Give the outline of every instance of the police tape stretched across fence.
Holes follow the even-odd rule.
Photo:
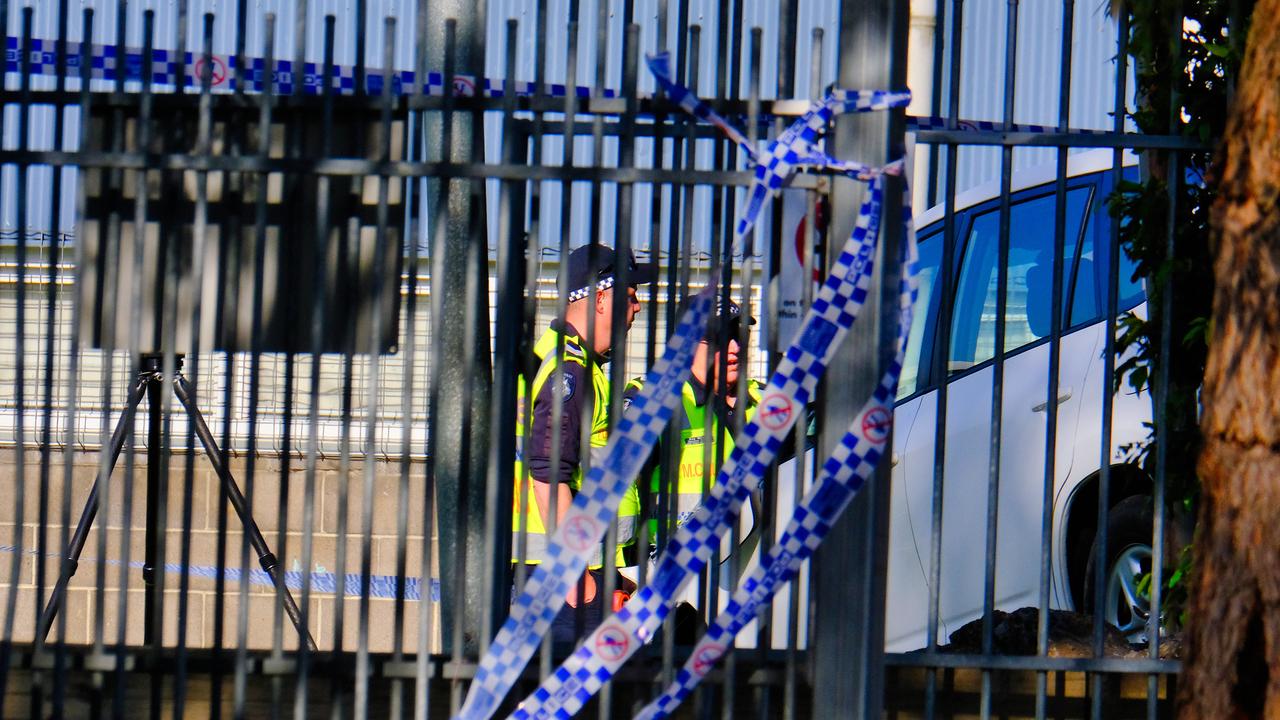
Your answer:
[[[552,540],[552,567],[539,566],[514,604],[510,616],[486,652],[459,718],[487,718],[509,691],[550,626],[571,583],[586,565],[587,556],[602,536],[629,484],[669,419],[679,394],[673,391],[688,377],[688,357],[680,370],[669,365],[652,370],[643,391],[626,411],[614,435],[636,429],[635,411],[645,412],[644,433],[620,443],[612,437],[603,463],[589,474],[571,507],[573,517],[585,517],[589,506],[595,522],[583,533],[583,521],[575,520],[572,539],[559,528]],[[820,132],[837,112],[876,110],[907,104],[909,93],[834,91],[815,105],[761,152],[747,144],[741,145],[756,168],[746,205],[736,225],[733,247],[737,250],[754,225],[766,202],[788,183],[798,169],[807,165],[823,167],[835,162],[815,149]],[[665,54],[649,58],[649,64],[662,85],[686,110],[732,133],[732,126],[689,92],[670,80]],[[869,271],[869,257],[856,259],[850,254],[848,263],[838,264],[828,285],[865,289],[865,278],[859,286],[861,275]],[[673,336],[663,359],[677,362],[670,344],[686,343],[688,338]],[[852,321],[845,308],[848,302],[840,304],[840,316]],[[863,168],[865,176],[878,176],[872,168]],[[713,286],[721,268],[713,268]],[[572,548],[565,545],[567,539],[576,544]],[[821,344],[821,336],[809,340]],[[659,406],[649,413],[649,405]]]
[[[233,92],[242,81],[246,92],[264,92],[269,85],[277,96],[300,92],[306,95],[324,95],[327,75],[329,88],[337,95],[351,95],[360,90],[376,96],[389,81],[392,94],[444,96],[448,87],[456,97],[503,98],[509,84],[518,97],[563,97],[570,94],[583,99],[620,97],[616,89],[548,83],[541,85],[526,80],[479,77],[458,73],[447,82],[442,72],[430,71],[420,83],[412,70],[365,68],[363,89],[357,87],[355,65],[334,64],[327,69],[324,63],[307,61],[299,69],[292,59],[276,59],[270,69],[262,57],[185,51],[180,58],[177,51],[155,47],[150,63],[153,82],[159,86],[175,86],[181,71],[183,87],[200,88],[207,67],[213,92]],[[91,80],[113,81],[122,75],[126,81],[140,82],[143,78],[143,48],[93,43],[87,49]],[[969,132],[1006,132],[1044,134],[1061,132],[1054,126],[982,120],[907,115],[907,131],[939,131],[952,129]],[[53,76],[59,71],[58,44],[54,39],[32,37],[27,70],[34,75]],[[81,42],[66,41],[64,54],[66,78],[80,78]],[[21,37],[7,36],[5,72],[18,73],[21,68]],[[1110,130],[1069,128],[1066,135],[1104,135]]]
[[[813,392],[826,365],[864,305],[872,266],[881,205],[881,178],[874,179],[870,198],[863,206],[855,230],[837,260],[833,274],[827,278],[792,345],[785,354],[762,395],[762,410],[744,427],[707,498],[690,519],[676,530],[650,579],[619,612],[608,618],[513,714],[514,718],[571,717],[655,632],[670,611],[670,604],[688,579],[699,573],[718,544],[718,538],[736,519],[738,508],[763,476]]]
[[[819,477],[796,508],[784,532],[750,575],[743,580],[723,611],[718,614],[670,685],[637,715],[637,720],[656,720],[667,717],[696,687],[729,648],[738,632],[755,618],[760,607],[791,580],[824,539],[837,519],[871,475],[884,453],[892,421],[893,404],[904,359],[918,283],[916,272],[917,250],[911,226],[911,206],[904,198],[903,213],[907,232],[901,247],[902,275],[899,286],[899,316],[895,358],[871,397],[860,410],[833,452],[823,464]]]
[[[871,180],[870,197],[861,209],[854,230],[801,327],[763,393],[762,404],[778,412],[762,412],[745,426],[707,499],[688,522],[676,530],[649,584],[638,592],[622,610],[605,621],[512,715],[516,718],[570,717],[651,637],[669,612],[671,602],[687,580],[702,570],[719,537],[734,521],[741,503],[760,480],[814,390],[827,363],[864,305],[881,215],[884,172],[900,173],[901,161],[881,169],[829,158],[815,150],[818,133],[836,111],[885,109],[906,104],[908,93],[860,92],[834,90],[783,134],[757,166],[757,179],[772,167],[802,163],[837,168],[855,177]],[[702,118],[704,114],[690,110],[690,92],[663,76],[664,66],[650,62],[661,83],[683,107]],[[753,194],[747,210],[756,207]],[[784,137],[791,145],[779,149]]]

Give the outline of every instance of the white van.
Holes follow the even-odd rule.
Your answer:
[[[999,219],[999,183],[965,192],[955,199],[955,277],[950,348],[937,347],[944,209],[936,206],[917,217],[922,282],[895,414],[885,649],[896,653],[926,646],[932,542],[936,435],[939,389],[946,382],[945,462],[942,495],[939,644],[946,643],[950,633],[983,614],[996,319]],[[1062,318],[1051,545],[1050,601],[1052,608],[1090,610],[1092,581],[1086,582],[1097,525],[1103,396],[1110,381],[1104,374],[1105,318],[1113,221],[1105,205],[1114,183],[1110,149],[1070,155],[1067,176]],[[1014,174],[1011,213],[995,568],[995,608],[1007,611],[1038,605],[1041,573],[1055,205],[1055,164]],[[1114,395],[1113,426],[1107,461],[1111,466],[1107,619],[1136,641],[1144,635],[1146,605],[1132,589],[1151,562],[1150,479],[1126,461],[1123,446],[1145,438],[1151,413],[1150,397],[1124,387]],[[1121,252],[1118,309],[1145,312],[1143,286],[1132,280],[1133,266]],[[946,378],[933,376],[937,352],[946,352]],[[1124,175],[1137,178],[1133,157],[1126,156]]]

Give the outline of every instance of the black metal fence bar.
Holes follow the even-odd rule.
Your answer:
[[[1113,392],[1109,383],[1104,385],[1102,405],[1097,527],[1093,606],[1097,611],[1104,607],[1106,587],[1109,506],[1112,477],[1110,461],[1110,449],[1113,430],[1112,424]],[[1119,224],[1113,227],[1108,257],[1108,271],[1107,303],[1103,378],[1113,378],[1115,363],[1114,354],[1117,323],[1119,274]],[[1128,14],[1121,14],[1118,39],[1115,110],[1115,130],[1122,130],[1127,110],[1126,92],[1128,52]],[[1096,717],[1104,713],[1104,676],[1095,674],[1090,677],[1092,709]],[[1096,657],[1103,654],[1105,626],[1102,612],[1095,612],[1093,619],[1093,649]],[[1122,150],[1116,147],[1113,154],[1113,177],[1118,185],[1122,175]]]
[[[947,449],[945,423],[948,411],[948,383],[940,382],[935,402],[934,453],[933,458],[929,560],[926,652],[932,653],[937,650],[940,618],[940,599],[943,509],[944,495],[945,458]],[[947,357],[951,334],[951,322],[945,321],[953,316],[954,277],[950,270],[954,265],[958,231],[955,220],[957,169],[960,149],[953,139],[946,146],[946,180],[943,190],[944,223],[942,238],[939,317],[944,319],[936,335],[937,351],[933,354],[932,373],[934,377],[946,378],[949,372]],[[948,125],[953,128],[959,116],[961,55],[963,38],[964,0],[952,0],[949,52]],[[926,675],[924,713],[926,720],[933,720],[936,711],[938,670],[934,667]]]
[[[988,452],[988,491],[986,509],[986,560],[984,570],[982,645],[984,654],[992,653],[993,647],[997,548],[1004,418],[1005,355],[1008,306],[1012,177],[1014,148],[1006,145],[1001,148],[1000,191],[993,368],[990,416],[990,442]],[[1007,5],[1005,28],[1005,52],[1002,120],[1006,129],[1012,125],[1015,99],[1019,0],[1010,0]],[[989,720],[991,713],[991,673],[983,671],[979,714],[983,720]],[[1046,448],[1046,455],[1053,451]]]
[[[1063,147],[1057,151],[1054,188],[1054,223],[1051,313],[1051,335],[1046,396],[1045,468],[1041,523],[1041,567],[1038,592],[1036,640],[1037,656],[1049,656],[1049,642],[1053,523],[1053,501],[1056,482],[1059,394],[1061,359],[1061,343],[1064,285],[1062,281],[1066,240],[1066,187],[1068,164],[1067,149]],[[1058,128],[1069,128],[1070,116],[1072,41],[1074,34],[1075,0],[1063,0],[1058,109]],[[1036,720],[1045,719],[1048,706],[1048,673],[1041,671],[1036,674]]]
[[[17,325],[15,329],[15,350],[17,354],[13,384],[13,394],[17,401],[17,436],[24,439],[25,417],[23,410],[25,367],[22,350],[26,339],[25,312],[26,271],[25,267],[26,237],[19,236],[17,251],[19,264],[16,280],[16,294],[18,301]],[[9,578],[10,590],[5,606],[4,627],[5,639],[13,636],[17,611],[17,589],[20,579],[20,565],[15,561]],[[20,482],[14,501],[20,518],[25,516],[26,491],[25,482]],[[13,544],[20,555],[24,549],[24,529],[21,522],[15,522],[13,532]],[[20,128],[25,126],[25,112],[29,83],[23,82],[19,110],[22,117]],[[20,452],[15,455],[15,473],[18,478],[25,478],[25,454]],[[11,650],[6,646],[0,652],[0,670],[7,676]],[[23,16],[23,38],[29,37],[29,17]],[[4,34],[8,38],[8,7],[4,6]],[[19,166],[18,180],[25,180],[26,166]],[[25,147],[26,137],[25,132],[19,139],[19,147]],[[0,678],[0,687],[7,689],[7,678]],[[0,191],[5,190],[5,183],[0,178]],[[0,117],[0,129],[4,128],[4,118]],[[25,68],[25,61],[20,61],[21,66]]]

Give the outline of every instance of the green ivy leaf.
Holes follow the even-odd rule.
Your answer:
[[[1219,58],[1228,59],[1231,55],[1231,49],[1228,45],[1209,42],[1201,43],[1201,46],[1213,55]]]

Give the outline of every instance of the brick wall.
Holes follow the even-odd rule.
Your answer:
[[[321,649],[333,649],[340,627],[343,649],[356,649],[360,621],[360,597],[348,595],[339,605],[332,574],[339,571],[339,542],[345,538],[346,574],[359,574],[363,549],[367,540],[374,586],[369,605],[369,647],[376,652],[392,652],[395,634],[393,578],[397,559],[397,509],[404,501],[409,509],[405,547],[408,577],[422,576],[422,554],[425,547],[424,464],[413,463],[407,481],[407,499],[401,499],[400,461],[375,460],[371,533],[363,534],[364,463],[353,459],[345,473],[337,457],[317,460],[311,529],[312,555],[310,566],[318,580],[308,605],[312,635]],[[67,642],[79,644],[93,642],[97,613],[103,612],[103,640],[114,643],[120,630],[120,606],[123,599],[125,638],[130,645],[142,643],[145,591],[140,566],[144,556],[146,453],[139,451],[133,460],[131,511],[126,519],[125,456],[112,477],[109,500],[99,512],[78,570],[71,582],[65,610]],[[214,570],[218,562],[219,479],[203,454],[197,454],[189,485],[186,481],[186,455],[174,454],[169,465],[164,557],[171,570],[164,575],[164,645],[177,644],[179,616],[185,617],[187,647],[211,647],[215,641],[218,608]],[[0,598],[8,601],[15,561],[19,575],[13,641],[32,641],[38,612],[37,587],[41,470],[38,452],[25,452],[22,513],[19,517],[16,482],[0,506]],[[281,460],[259,459],[253,473],[252,512],[267,542],[286,570],[301,571],[306,481],[305,461],[293,458],[287,471],[288,493],[282,538],[280,516]],[[286,615],[277,612],[274,592],[263,576],[251,577],[247,595],[246,645],[253,649],[271,649],[278,632],[286,649],[297,648],[297,636]],[[48,551],[56,554],[61,546],[64,476],[61,451],[53,455],[46,484],[48,517],[45,534]],[[97,472],[97,452],[76,452],[72,470],[69,527],[74,528]],[[239,575],[228,578],[222,606],[224,646],[237,646],[241,607]],[[178,565],[184,534],[184,501],[192,504],[189,531],[191,577],[185,612],[181,614]],[[225,566],[235,572],[242,568],[243,537],[240,521],[228,503]],[[407,600],[402,634],[405,650],[416,650],[421,626],[419,601]],[[0,450],[0,476],[16,477],[18,460],[15,449]],[[430,603],[428,625],[432,652],[439,652],[438,604]],[[43,570],[46,598],[58,576],[57,556],[48,554]],[[232,458],[232,471],[246,496],[249,480],[245,458]],[[258,569],[257,557],[250,547],[247,568]],[[339,522],[346,489],[346,527]],[[104,520],[106,529],[106,550],[99,544]],[[430,599],[430,583],[423,583],[421,596]],[[13,532],[21,528],[21,554]],[[101,592],[98,588],[98,573],[105,572]]]

